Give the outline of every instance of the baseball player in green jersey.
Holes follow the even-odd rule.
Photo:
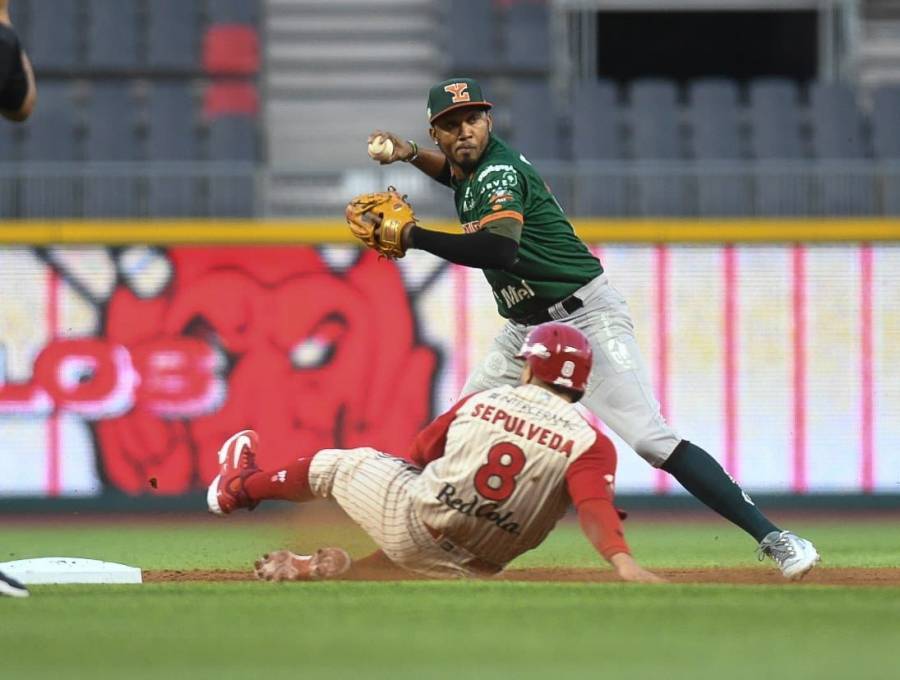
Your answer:
[[[530,162],[493,133],[492,106],[475,80],[459,77],[440,82],[429,90],[427,108],[430,136],[438,150],[419,149],[417,144],[385,131],[375,130],[368,139],[382,149],[380,163],[407,162],[453,190],[463,234],[445,234],[411,224],[403,228],[403,248],[419,248],[458,264],[482,269],[493,291],[499,313],[509,320],[463,388],[464,395],[504,384],[516,385],[522,363],[516,356],[530,327],[552,320],[563,321],[581,330],[591,341],[595,359],[583,404],[649,463],[670,473],[695,497],[751,535],[758,542],[760,557],[770,556],[788,579],[802,578],[820,559],[812,543],[776,526],[760,512],[751,499],[706,451],[678,435],[663,418],[636,341],[626,301],[610,284],[599,261],[580,240],[556,199]]]

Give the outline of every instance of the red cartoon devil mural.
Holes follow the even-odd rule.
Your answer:
[[[93,422],[108,485],[133,494],[146,492],[149,478],[156,478],[160,493],[176,494],[199,488],[216,474],[216,451],[223,440],[240,428],[256,428],[263,442],[260,464],[266,468],[322,448],[370,445],[386,451],[403,451],[430,414],[432,383],[436,366],[436,351],[417,342],[413,315],[398,269],[368,253],[341,275],[332,272],[313,248],[177,248],[166,251],[172,265],[172,281],[159,295],[144,300],[123,284],[115,288],[107,306],[103,333],[112,345],[126,347],[139,378],[131,408],[122,414]]]

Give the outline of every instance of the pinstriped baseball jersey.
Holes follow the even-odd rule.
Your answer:
[[[541,543],[565,512],[571,501],[567,488],[566,472],[573,463],[594,445],[598,435],[569,402],[538,386],[522,385],[516,387],[504,386],[476,394],[458,405],[456,412],[448,415],[445,439],[434,444],[439,450],[423,455],[430,460],[412,492],[414,510],[423,523],[483,559],[501,565]],[[610,460],[608,474],[615,474],[615,457]]]

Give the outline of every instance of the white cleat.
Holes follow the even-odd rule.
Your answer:
[[[209,512],[218,515],[226,515],[240,508],[254,509],[259,502],[250,499],[243,486],[247,478],[259,471],[255,459],[259,438],[254,430],[243,430],[228,438],[218,452],[219,473],[211,482],[207,491],[207,501]]]
[[[757,550],[761,562],[768,555],[779,567],[784,577],[793,580],[800,580],[820,562],[820,556],[811,542],[788,531],[773,531],[764,537]]]
[[[254,563],[255,574],[259,580],[276,581],[312,581],[338,578],[350,570],[352,562],[349,554],[341,548],[331,547],[317,550],[313,555],[297,555],[288,550],[280,550],[266,554]]]

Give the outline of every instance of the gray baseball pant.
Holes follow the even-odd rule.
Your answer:
[[[556,320],[575,326],[589,338],[593,351],[593,366],[586,393],[581,403],[655,468],[661,466],[682,439],[667,423],[660,412],[660,405],[654,395],[646,366],[636,341],[632,319],[625,299],[608,281],[603,273],[573,293],[584,302],[583,307]],[[518,384],[524,361],[515,357],[531,327],[509,321],[494,340],[491,348],[468,378],[461,396],[505,384]]]

